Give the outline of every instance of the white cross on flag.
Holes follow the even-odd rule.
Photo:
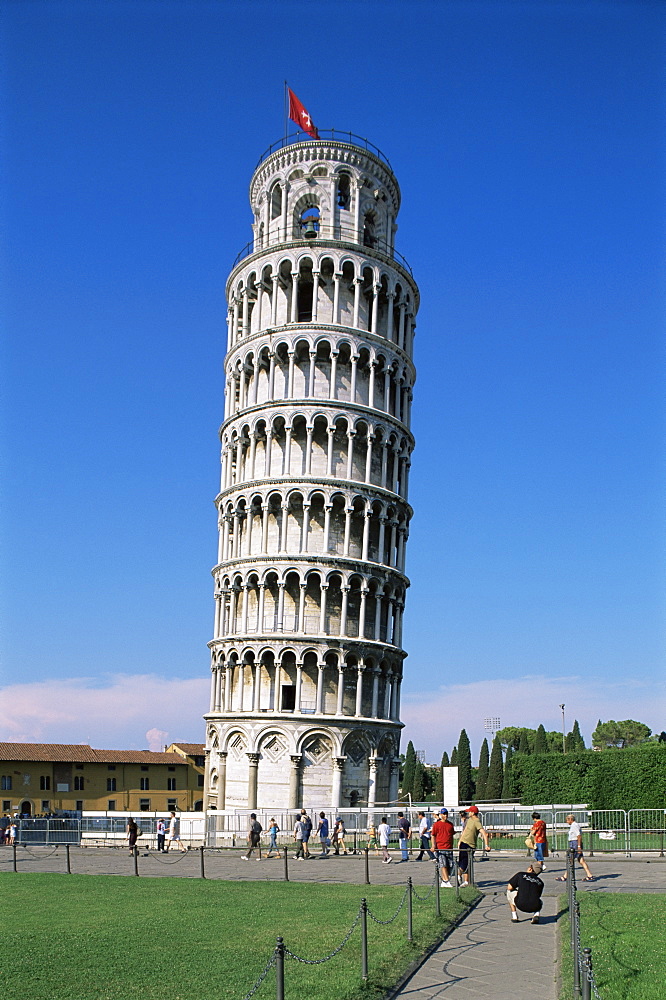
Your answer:
[[[288,88],[289,100],[289,118],[293,121],[305,132],[313,138],[319,139],[318,132],[308,112],[303,105],[290,88]]]

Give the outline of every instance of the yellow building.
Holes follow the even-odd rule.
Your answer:
[[[31,816],[88,810],[139,812],[191,811],[202,808],[203,767],[193,763],[204,753],[202,744],[173,744],[170,752],[94,749],[87,745],[0,743],[0,802],[3,813],[18,813]]]
[[[172,743],[164,751],[178,755],[188,763],[188,789],[192,797],[194,811],[203,811],[204,805],[203,801],[205,778],[205,744],[179,743]]]

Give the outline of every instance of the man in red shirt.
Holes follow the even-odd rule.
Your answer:
[[[439,811],[438,816],[431,829],[433,847],[435,851],[441,879],[440,885],[444,888],[453,888],[449,875],[453,872],[453,848],[454,826],[448,819],[448,811],[445,807]]]
[[[530,833],[533,838],[535,846],[534,851],[534,859],[542,863],[542,871],[545,871],[544,859],[547,852],[547,845],[546,824],[537,811],[532,813],[533,824],[531,828]]]

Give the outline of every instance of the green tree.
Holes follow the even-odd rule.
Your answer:
[[[507,747],[504,765],[502,790],[501,795],[502,800],[507,800],[513,798],[515,793],[512,775],[512,763],[513,751],[511,747]]]
[[[454,746],[451,756],[451,762],[450,766],[458,766],[458,752],[457,747]]]
[[[486,787],[486,800],[499,800],[502,794],[503,778],[503,765],[502,746],[500,741],[496,735],[493,744],[489,764],[488,777]]]
[[[415,750],[412,741],[410,740],[407,747],[401,788],[403,795],[413,794],[413,788],[415,773],[416,762],[417,760]]]
[[[593,746],[604,748],[622,748],[636,745],[645,741],[651,734],[650,728],[644,724],[633,720],[625,720],[620,722],[610,721],[598,724],[592,735]]]
[[[417,758],[415,766],[414,778],[412,796],[413,801],[418,802],[424,802],[426,793],[425,780],[425,767]]]
[[[442,755],[441,764],[441,768],[450,766],[449,756],[447,752],[445,750]]]
[[[530,747],[529,740],[527,734],[527,730],[522,730],[521,733],[517,749],[518,752],[523,753],[530,753]]]
[[[536,732],[536,737],[534,747],[534,754],[541,754],[548,753],[549,751],[548,743],[544,726],[540,724]]]
[[[476,780],[476,790],[475,792],[476,798],[481,800],[485,798],[489,764],[489,750],[487,740],[488,739],[484,738],[481,748]]]
[[[567,753],[585,749],[585,745],[584,740],[580,732],[579,724],[577,720],[575,720],[572,730],[567,734],[565,744],[566,751]]]
[[[464,728],[460,734],[458,745],[458,762],[459,774],[458,776],[459,796],[461,802],[471,801],[474,796],[474,785],[472,773],[471,751],[468,737]]]

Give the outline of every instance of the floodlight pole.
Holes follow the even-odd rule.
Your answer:
[[[565,724],[565,704],[560,704],[560,708],[562,713],[562,731],[563,749],[563,753],[566,753],[566,747]]]

